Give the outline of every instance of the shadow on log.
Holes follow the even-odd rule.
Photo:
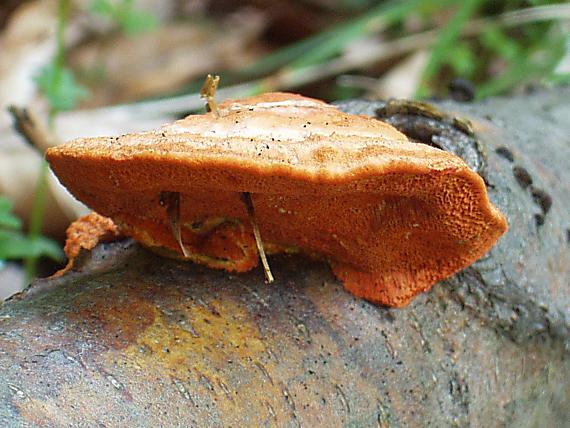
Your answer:
[[[157,257],[128,240],[100,246],[83,256],[75,271],[55,280],[41,280],[0,307],[0,426],[403,426],[562,426],[570,420],[570,310],[569,175],[567,163],[570,158],[569,90],[512,99],[497,99],[481,105],[442,104],[445,110],[473,120],[486,163],[485,175],[492,200],[509,217],[510,231],[487,257],[414,301],[408,308],[396,310],[374,306],[345,292],[324,264],[297,257],[279,257],[272,260],[276,283],[265,285],[262,270],[236,275]],[[381,103],[344,103],[343,108],[375,114]]]

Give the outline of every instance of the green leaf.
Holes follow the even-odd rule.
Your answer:
[[[42,69],[36,79],[36,81],[44,95],[47,97],[53,109],[57,111],[62,111],[69,110],[75,107],[78,102],[86,98],[89,94],[88,90],[77,82],[72,71],[65,67],[60,67],[55,64],[50,64]]]
[[[14,215],[9,213],[3,213],[1,214],[0,215],[0,227],[3,228],[16,230],[20,230],[22,227],[22,223],[20,219]]]
[[[157,28],[159,23],[156,17],[144,11],[137,10],[132,0],[123,0],[115,2],[108,0],[93,0],[90,7],[91,12],[104,16],[112,20],[119,26],[121,30],[127,34],[134,35],[153,30]]]
[[[89,10],[93,13],[98,14],[104,16],[113,17],[115,13],[115,6],[108,0],[93,0],[90,5]]]
[[[553,74],[547,78],[548,83],[550,83],[556,85],[566,85],[570,84],[570,73],[556,73],[554,74]]]
[[[10,229],[17,230],[21,229],[22,225],[22,221],[11,212],[14,206],[13,202],[4,196],[0,196],[0,228],[5,228]]]
[[[509,64],[509,68],[502,74],[495,77],[489,80],[477,88],[476,98],[479,99],[502,93],[510,89],[530,82],[548,78],[559,63],[565,52],[565,39],[564,34],[559,34],[553,33],[548,35],[548,43],[538,41],[535,45],[523,50],[522,47],[520,54]]]
[[[27,257],[40,257],[45,256],[57,261],[62,261],[64,257],[62,250],[56,242],[44,237],[40,237],[30,238],[17,231],[0,230],[0,260],[21,259]]]
[[[123,14],[119,22],[121,28],[125,33],[133,35],[142,33],[154,30],[158,27],[158,20],[153,16],[145,12],[131,10],[127,13]]]
[[[453,17],[444,28],[440,30],[437,41],[433,48],[429,59],[425,67],[422,78],[422,83],[418,91],[417,95],[421,97],[427,96],[429,92],[428,88],[430,81],[436,77],[442,66],[450,49],[457,43],[461,34],[461,30],[483,4],[485,0],[466,0],[462,2],[457,2],[457,11]]]
[[[477,59],[471,47],[466,43],[459,43],[450,49],[449,55],[447,61],[457,75],[462,76],[471,76],[476,67]]]
[[[499,28],[495,26],[490,26],[481,34],[481,42],[486,48],[496,53],[505,59],[510,62],[516,61],[521,54],[521,48],[519,43],[514,39],[509,37]]]

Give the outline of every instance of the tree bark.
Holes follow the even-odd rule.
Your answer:
[[[570,426],[570,412],[570,174],[567,167],[570,156],[570,90],[566,89],[476,104],[439,103],[441,109],[473,121],[490,197],[509,219],[510,229],[488,256],[416,299],[407,309],[392,309],[375,306],[347,294],[325,264],[298,257],[281,256],[270,260],[276,282],[265,285],[262,270],[236,275],[157,257],[128,240],[102,245],[83,255],[75,270],[60,278],[35,281],[28,290],[0,306],[0,426],[470,426]],[[374,114],[383,103],[351,102],[340,106],[351,111]]]

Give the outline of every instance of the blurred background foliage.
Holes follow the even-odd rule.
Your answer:
[[[28,279],[36,275],[36,261],[41,255],[61,261],[59,246],[42,234],[61,240],[66,225],[85,210],[69,197],[49,174],[41,153],[46,147],[30,147],[14,129],[13,121],[5,111],[11,105],[25,107],[43,117],[60,141],[87,135],[112,135],[151,128],[204,107],[198,93],[207,72],[222,75],[220,98],[250,95],[264,91],[289,90],[331,101],[349,98],[455,98],[463,101],[532,90],[544,86],[570,83],[570,4],[545,0],[411,0],[389,1],[357,0],[167,0],[159,2],[147,0],[4,0],[0,5],[0,108],[0,217],[0,262],[27,259]]]

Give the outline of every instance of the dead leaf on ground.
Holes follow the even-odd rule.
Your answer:
[[[177,91],[193,80],[201,77],[213,70],[222,70],[244,66],[258,56],[260,49],[254,42],[259,36],[265,25],[264,15],[252,9],[248,9],[229,16],[222,23],[199,21],[167,24],[154,31],[134,37],[122,34],[116,34],[103,40],[96,39],[72,52],[70,58],[71,66],[88,74],[99,74],[98,81],[91,80],[92,96],[86,104],[90,107],[131,101],[147,97],[157,96]]]

